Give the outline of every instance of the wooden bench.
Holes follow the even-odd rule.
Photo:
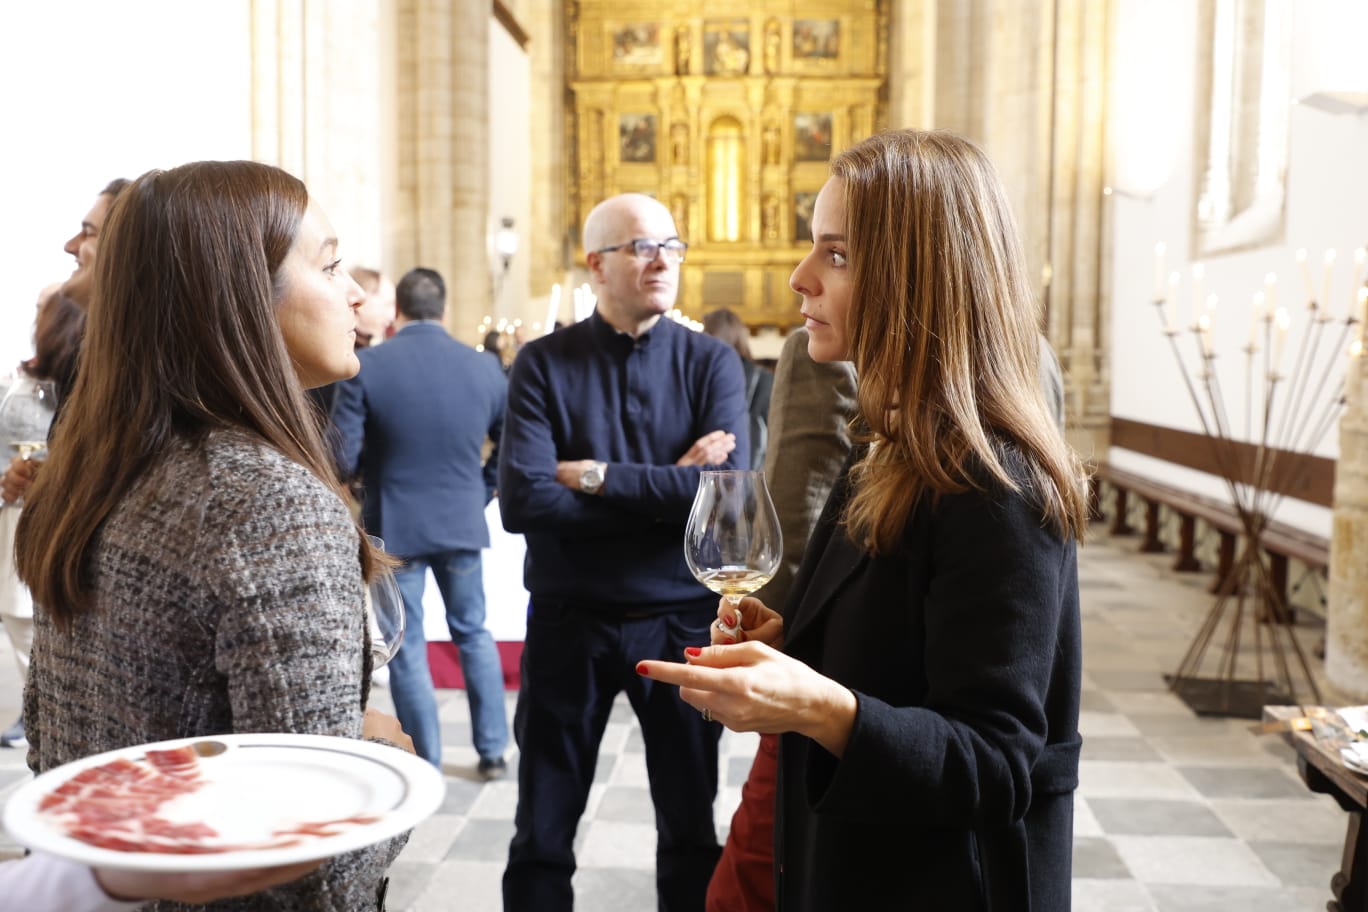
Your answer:
[[[1109,530],[1115,536],[1135,535],[1128,516],[1130,498],[1134,497],[1144,503],[1145,519],[1140,548],[1141,552],[1156,553],[1166,550],[1160,538],[1160,507],[1167,507],[1179,516],[1179,544],[1174,570],[1188,572],[1202,569],[1196,554],[1196,527],[1199,520],[1219,534],[1216,578],[1211,588],[1214,593],[1233,593],[1239,581],[1233,578],[1238,541],[1245,529],[1234,507],[1228,502],[1169,485],[1104,462],[1094,466],[1090,496],[1092,516],[1096,521],[1104,518],[1101,507],[1104,486],[1114,491],[1115,511]],[[1329,560],[1329,542],[1324,538],[1275,521],[1264,527],[1258,543],[1268,556],[1272,586],[1289,618],[1295,618],[1288,597],[1288,561],[1293,558],[1315,572],[1325,571]]]

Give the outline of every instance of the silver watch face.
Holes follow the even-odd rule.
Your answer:
[[[603,483],[604,477],[602,470],[598,465],[594,465],[584,471],[581,476],[580,481],[581,488],[585,491],[592,493],[598,490]]]

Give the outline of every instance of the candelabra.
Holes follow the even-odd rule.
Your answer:
[[[1243,349],[1245,442],[1236,440],[1217,368],[1219,354],[1211,336],[1215,299],[1201,299],[1202,269],[1198,264],[1193,271],[1197,307],[1193,325],[1184,330],[1176,327],[1171,306],[1178,282],[1176,273],[1155,293],[1155,308],[1242,531],[1233,568],[1218,587],[1216,599],[1175,672],[1165,677],[1171,689],[1198,713],[1259,717],[1263,704],[1293,702],[1305,685],[1316,703],[1321,697],[1301,643],[1296,639],[1282,591],[1274,584],[1269,559],[1260,542],[1287,491],[1299,484],[1306,469],[1304,454],[1313,452],[1335,425],[1345,405],[1346,371],[1340,353],[1348,348],[1351,368],[1363,349],[1364,291],[1341,319],[1317,301],[1308,276],[1306,314],[1292,367],[1285,373],[1282,366],[1292,320],[1287,310],[1273,307],[1274,275],[1268,275],[1264,291],[1256,295],[1249,342]],[[1327,298],[1333,252],[1327,254],[1323,299]],[[1186,337],[1192,340],[1192,367],[1183,352]],[[1352,345],[1347,345],[1355,326],[1360,327]],[[1298,251],[1298,262],[1305,266],[1305,251]],[[1360,249],[1355,262],[1360,267],[1365,257]],[[1321,357],[1326,342],[1332,347]]]

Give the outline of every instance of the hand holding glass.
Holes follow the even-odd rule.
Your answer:
[[[57,399],[55,386],[52,382],[20,376],[10,386],[0,404],[0,427],[6,436],[10,447],[24,460],[40,463],[46,458],[48,430],[55,414]],[[22,506],[22,498],[11,502],[15,506]]]
[[[760,588],[771,579],[778,568],[782,554],[782,537],[777,515],[766,485],[763,471],[703,471],[685,532],[685,556],[690,570],[700,582],[735,606],[746,596]]]
[[[392,572],[388,570],[376,571],[368,584],[366,595],[366,616],[370,634],[371,648],[374,670],[382,667],[390,661],[400,648],[405,633],[405,612],[401,594]],[[372,541],[382,551],[384,542],[373,536]]]

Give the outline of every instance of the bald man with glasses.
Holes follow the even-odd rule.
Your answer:
[[[707,645],[718,599],[692,578],[683,558],[683,532],[703,468],[748,468],[746,391],[740,359],[728,345],[661,317],[674,307],[686,247],[667,208],[645,194],[624,194],[599,203],[587,217],[582,235],[598,308],[587,320],[526,344],[512,366],[499,471],[500,504],[505,528],[527,536],[525,579],[531,598],[521,684],[514,725],[520,751],[518,808],[503,886],[505,912],[555,912],[573,907],[574,837],[592,785],[600,742],[615,699],[624,690],[641,724],[658,834],[656,879],[659,910],[699,912],[719,851],[713,820],[720,728],[679,699],[677,688],[660,688],[635,673],[636,662],[649,658],[681,661],[685,647]]]

